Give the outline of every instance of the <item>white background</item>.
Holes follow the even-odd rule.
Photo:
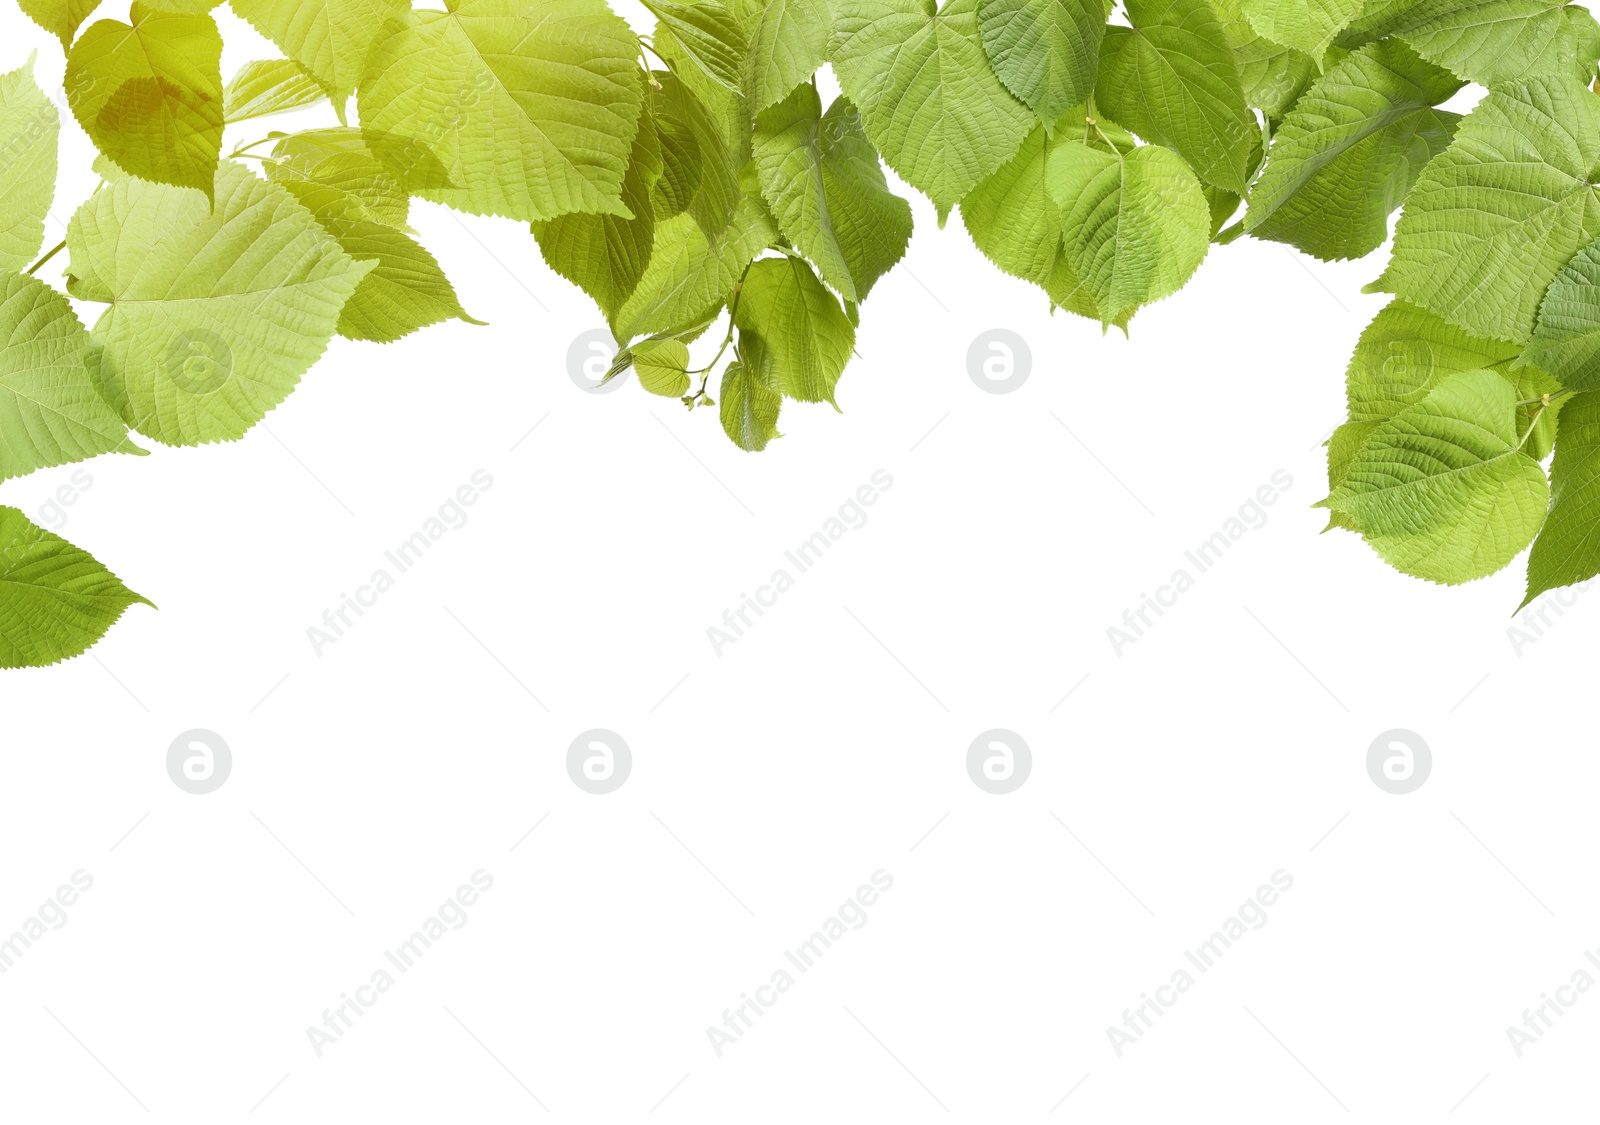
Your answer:
[[[1047,308],[1041,293],[999,274],[919,197],[909,257],[869,298],[840,407],[786,405],[781,440],[760,456],[734,449],[714,418],[625,387],[593,396],[567,377],[568,345],[601,320],[583,295],[545,268],[526,229],[416,203],[411,221],[487,329],[454,322],[385,348],[336,340],[296,393],[241,443],[94,461],[6,483],[0,501],[58,526],[161,608],[134,607],[88,657],[0,679],[7,777],[0,803],[0,937],[19,926],[80,868],[95,884],[0,980],[0,1118],[19,1121],[658,1120],[1173,1120],[1201,1113],[1240,1121],[1577,1119],[1600,1040],[1600,998],[1583,997],[1519,1059],[1505,1035],[1600,944],[1594,885],[1593,605],[1583,597],[1519,655],[1508,638],[1523,567],[1459,590],[1398,576],[1349,534],[1321,535],[1322,439],[1342,419],[1343,369],[1358,333],[1384,300],[1358,294],[1382,260],[1327,267],[1269,242],[1215,248],[1188,289],[1135,318],[1131,341]],[[306,633],[480,468],[495,484],[452,531],[337,643],[316,655]],[[1106,1032],[1280,868],[1294,888],[1138,1042],[1116,1055]],[[880,868],[894,888],[720,1059],[706,1033]],[[321,1058],[306,1033],[479,868],[495,886]],[[1120,657],[1106,633],[1280,469],[1294,479],[1268,516]],[[734,645],[715,655],[706,633],[880,469],[895,482],[852,530]],[[216,731],[233,750],[233,774],[210,796],[186,794],[167,777],[168,745],[191,727]],[[568,743],[595,726],[627,739],[634,771],[616,793],[594,797],[567,777]],[[995,726],[1027,739],[1033,772],[1014,794],[991,796],[967,776],[968,743]],[[1391,727],[1417,731],[1435,759],[1420,790],[1394,797],[1367,776],[1368,745]],[[995,327],[1023,335],[1033,372],[1014,394],[985,394],[967,374],[968,345]],[[60,84],[60,49],[11,9],[0,14],[8,68],[38,47],[41,83]],[[92,187],[87,140],[68,121],[57,221]],[[231,69],[271,50],[223,11]],[[229,143],[324,120],[315,112],[231,129]],[[40,509],[85,468],[93,482],[60,517]]]

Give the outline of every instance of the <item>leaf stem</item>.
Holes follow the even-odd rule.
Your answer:
[[[67,246],[67,241],[64,239],[47,252],[25,271],[26,274],[31,276],[52,258]]]

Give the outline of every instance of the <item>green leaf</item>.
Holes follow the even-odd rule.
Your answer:
[[[239,438],[290,393],[301,375],[323,352],[346,302],[373,264],[354,261],[284,188],[260,180],[239,165],[224,161],[217,171],[214,206],[195,196],[130,177],[101,190],[82,205],[68,226],[68,292],[77,299],[110,303],[93,329],[92,366],[104,394],[132,427],[163,444],[188,445]]]
[[[1212,5],[1222,25],[1225,37],[1232,51],[1247,104],[1261,109],[1269,121],[1277,122],[1319,75],[1318,63],[1303,52],[1260,36],[1240,11],[1239,0],[1212,0]]]
[[[1174,149],[1205,181],[1240,195],[1246,193],[1253,149],[1260,145],[1260,129],[1245,101],[1236,65],[1221,25],[1205,0],[1130,0],[1127,9],[1132,28],[1109,27],[1102,47],[1095,99],[1099,110],[1145,140]]]
[[[26,15],[38,25],[58,38],[64,50],[70,48],[72,41],[83,21],[98,7],[100,0],[18,0],[18,5]]]
[[[1578,55],[1589,48],[1586,41],[1593,32],[1593,19],[1582,7],[1569,7],[1558,0],[1435,0],[1414,5],[1391,29],[1424,56],[1467,80],[1494,86],[1544,74],[1584,78],[1586,70],[1592,77],[1594,57],[1588,57],[1586,66],[1578,64]]]
[[[672,398],[682,398],[691,384],[687,370],[690,359],[689,349],[682,341],[672,339],[642,341],[632,348],[632,362],[642,388],[651,394]]]
[[[42,468],[83,460],[105,452],[144,453],[127,439],[127,426],[94,388],[84,361],[90,338],[65,298],[35,278],[0,270],[0,480],[21,476]]]
[[[60,128],[58,112],[33,79],[31,57],[27,66],[0,76],[0,161],[0,268],[23,269],[32,263],[43,245],[44,224],[54,193],[57,174],[57,146]]]
[[[229,0],[233,10],[259,32],[278,46],[288,58],[299,63],[326,87],[341,118],[346,102],[359,84],[366,61],[376,38],[383,32],[388,21],[410,10],[407,0]]]
[[[833,66],[844,92],[859,109],[865,131],[891,168],[934,202],[941,226],[954,206],[975,185],[1011,159],[1033,127],[1034,115],[1007,91],[991,67],[982,47],[975,0],[951,0],[936,11],[933,0],[837,0]]]
[[[742,449],[753,452],[764,450],[770,440],[779,437],[777,422],[782,403],[782,395],[762,384],[744,363],[734,361],[725,369],[721,386],[719,412],[721,423],[729,438]]]
[[[862,130],[859,115],[846,98],[837,99],[824,116],[816,88],[806,83],[757,119],[753,154],[763,196],[785,236],[816,265],[824,280],[850,302],[862,302],[878,279],[903,257],[912,231],[911,205],[889,191],[877,154]]]
[[[1277,130],[1264,171],[1251,192],[1245,230],[1259,238],[1286,242],[1320,259],[1332,260],[1361,257],[1380,246],[1388,237],[1388,216],[1399,207],[1425,165],[1448,146],[1461,116],[1432,108],[1452,96],[1462,85],[1447,72],[1427,63],[1399,41],[1387,40],[1365,47],[1332,67],[1296,104]]]
[[[1520,343],[1529,339],[1545,289],[1579,248],[1600,234],[1600,198],[1593,183],[1600,168],[1600,99],[1573,79],[1546,77],[1492,91],[1459,126],[1454,143],[1425,169],[1407,201],[1396,232],[1393,256],[1387,271],[1367,289],[1391,292],[1437,313],[1469,332]]]
[[[1124,325],[1138,308],[1176,292],[1196,270],[1208,250],[1211,227],[1210,209],[1197,177],[1175,153],[1158,146],[1142,146],[1123,156],[1069,141],[1050,152],[1046,174],[1051,198],[1061,207],[1066,261],[1095,299],[1104,323]]]
[[[710,236],[687,212],[657,224],[653,252],[645,273],[612,324],[613,337],[623,343],[643,335],[674,332],[704,319],[708,309],[718,307],[726,300],[747,263],[776,238],[776,232],[759,200],[742,197],[732,221],[720,232]]]
[[[1320,66],[1325,52],[1339,34],[1363,9],[1363,0],[1238,0],[1244,15],[1254,30],[1263,38],[1303,52]]]
[[[1542,301],[1533,335],[1524,356],[1525,361],[1548,371],[1569,388],[1588,391],[1600,390],[1600,242],[1591,242],[1565,265],[1550,286]]]
[[[620,198],[642,101],[643,80],[637,63],[638,43],[626,24],[597,0],[568,0],[547,9],[531,9],[519,0],[469,0],[450,12],[415,10],[390,23],[371,51],[358,101],[362,126],[375,153],[408,179],[414,194],[467,212],[533,222],[576,212],[632,216]]]
[[[223,91],[223,113],[225,125],[304,108],[327,100],[327,91],[313,75],[298,63],[287,59],[248,61],[233,77]]]
[[[759,260],[751,265],[738,297],[733,320],[741,333],[740,348],[742,359],[763,385],[799,401],[835,403],[834,390],[854,348],[854,327],[835,297],[825,288],[807,264],[792,256]],[[752,348],[750,338],[758,337],[760,344]]]
[[[1094,90],[1099,54],[1110,6],[1105,0],[978,0],[978,15],[983,44],[997,74],[1009,91],[1036,112],[1048,128],[1072,107],[1084,102]]]
[[[1600,394],[1589,392],[1573,396],[1563,407],[1559,440],[1551,471],[1551,506],[1545,523],[1529,555],[1527,594],[1524,605],[1548,590],[1581,582],[1600,574]]]
[[[717,119],[687,84],[668,72],[654,72],[653,77],[658,88],[652,87],[647,100],[649,115],[656,123],[662,144],[663,172],[655,198],[657,220],[686,210],[709,236],[718,234],[729,224],[740,198],[739,164]]]
[[[746,30],[748,43],[743,88],[751,113],[757,113],[783,100],[826,62],[833,18],[828,0],[735,0],[734,10]]]
[[[596,303],[609,321],[615,318],[644,275],[652,254],[656,223],[652,190],[663,174],[662,148],[652,113],[647,110],[635,137],[631,160],[622,187],[622,201],[635,215],[630,220],[614,215],[569,214],[532,227],[547,265],[581,287]]]
[[[731,93],[741,93],[745,69],[745,56],[748,45],[745,28],[729,5],[721,0],[642,0],[643,6],[656,16],[688,58],[705,76]]]
[[[44,667],[81,654],[98,641],[132,604],[154,604],[125,587],[119,579],[84,550],[33,524],[16,508],[0,507],[0,668]]]
[[[371,153],[359,128],[336,127],[308,130],[281,137],[274,148],[272,159],[262,163],[269,179],[282,185],[314,212],[339,215],[345,218],[402,228],[406,225],[411,199],[395,174]]]
[[[1504,567],[1530,542],[1544,520],[1548,498],[1548,483],[1540,465],[1519,448],[1515,388],[1502,376],[1488,370],[1454,374],[1440,382],[1423,401],[1373,429],[1351,461],[1343,481],[1322,504],[1348,516],[1380,555],[1401,572],[1442,584],[1457,584],[1486,576]]]
[[[126,171],[147,180],[211,192],[220,153],[223,127],[223,93],[220,72],[222,41],[215,22],[207,15],[178,15],[154,11],[137,2],[132,5],[132,26],[104,19],[91,26],[69,50],[64,84],[73,113],[98,148]]]

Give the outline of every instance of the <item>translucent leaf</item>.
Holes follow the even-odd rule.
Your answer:
[[[686,344],[674,339],[642,341],[632,348],[632,361],[641,387],[649,393],[670,398],[681,398],[688,392],[690,381],[687,371],[690,355]]]
[[[643,6],[655,15],[692,62],[709,79],[732,93],[740,93],[745,72],[746,30],[728,3],[717,0],[642,0]]]
[[[849,301],[862,302],[878,279],[903,257],[912,231],[910,204],[889,191],[877,154],[862,131],[859,115],[846,98],[837,99],[824,116],[816,88],[806,83],[757,119],[754,153],[762,194],[784,234],[818,269],[823,279]]]
[[[272,159],[262,163],[268,178],[280,184],[315,211],[401,228],[406,225],[411,199],[395,174],[370,152],[359,129],[346,127],[307,130],[282,137],[273,149]]]
[[[798,401],[834,403],[834,390],[854,347],[854,328],[835,296],[824,287],[807,264],[795,258],[786,256],[756,261],[749,270],[738,297],[734,319],[741,335],[740,346],[742,358],[762,384]],[[760,347],[751,347],[750,337],[759,338]]]
[[[1278,121],[1319,75],[1317,62],[1303,52],[1260,36],[1245,18],[1239,7],[1239,0],[1211,0],[1233,54],[1247,104],[1261,109],[1270,121]]]
[[[748,44],[745,63],[744,91],[751,113],[757,113],[781,101],[826,62],[833,17],[828,0],[735,0],[734,10],[746,29]]]
[[[207,15],[181,15],[158,12],[134,2],[131,26],[107,19],[97,22],[84,32],[68,53],[65,87],[73,114],[101,151],[129,173],[151,181],[196,188],[210,195],[220,153],[223,127],[223,92],[220,74],[221,38],[215,22]]]
[[[1600,243],[1591,242],[1562,268],[1543,298],[1533,335],[1524,356],[1525,361],[1547,370],[1569,388],[1589,391],[1600,390]]]
[[[1452,96],[1462,85],[1451,74],[1426,62],[1400,41],[1386,40],[1358,50],[1333,67],[1298,101],[1277,130],[1264,171],[1251,191],[1245,229],[1256,237],[1286,242],[1324,261],[1362,257],[1388,239],[1388,216],[1399,207],[1425,165],[1448,145],[1461,116],[1432,108]]]
[[[964,195],[1013,156],[1034,125],[1034,115],[1007,91],[990,65],[981,42],[975,0],[951,0],[937,11],[932,0],[837,0],[833,67],[847,96],[859,109],[866,133],[891,168],[934,201],[941,224]]]
[[[408,0],[229,0],[233,10],[325,86],[342,118],[343,108],[360,81],[368,53],[389,20],[409,10]]]
[[[1324,53],[1338,35],[1363,9],[1363,0],[1238,0],[1243,13],[1254,30],[1265,39],[1299,50],[1321,66]]]
[[[1206,181],[1242,196],[1246,192],[1253,151],[1260,146],[1260,128],[1245,102],[1237,68],[1222,26],[1205,0],[1130,0],[1126,7],[1132,28],[1109,27],[1101,53],[1095,100],[1099,110],[1145,140],[1174,149]]]
[[[359,98],[360,120],[375,153],[400,172],[416,195],[468,212],[534,222],[576,212],[631,216],[620,195],[642,102],[637,42],[627,25],[597,0],[568,0],[547,9],[531,9],[519,0],[469,0],[451,12],[415,10],[390,23],[370,54]]]
[[[1593,183],[1600,169],[1600,99],[1574,79],[1546,77],[1509,85],[1490,93],[1459,126],[1453,144],[1425,169],[1407,200],[1397,231],[1389,269],[1367,289],[1391,292],[1434,311],[1469,332],[1521,343],[1530,337],[1544,290],[1578,249],[1600,234],[1600,198]]]
[[[1551,507],[1529,557],[1527,594],[1524,605],[1548,590],[1581,582],[1600,574],[1600,394],[1588,393],[1575,395],[1563,407],[1559,441],[1551,471]]]
[[[771,439],[779,437],[777,422],[782,403],[782,395],[762,384],[744,363],[733,362],[725,369],[720,392],[719,415],[724,430],[732,441],[742,449],[753,452],[763,451]]]
[[[316,104],[327,99],[327,91],[311,73],[294,61],[286,59],[248,61],[230,81],[223,91],[224,123],[229,124],[295,110]]]
[[[1595,22],[1586,10],[1554,0],[1435,0],[1414,5],[1402,17],[1391,22],[1389,29],[1427,58],[1468,80],[1494,86],[1542,74],[1570,75],[1580,79],[1593,73],[1593,53],[1580,65],[1579,55],[1588,52]]]
[[[0,202],[0,268],[25,269],[37,256],[43,244],[44,225],[54,193],[57,174],[57,147],[60,128],[58,112],[33,79],[31,59],[25,67],[0,76]]]
[[[38,25],[58,38],[64,50],[69,48],[81,24],[98,7],[100,0],[18,0],[18,4],[24,13]]]
[[[132,604],[154,604],[125,587],[119,579],[84,550],[33,524],[16,508],[0,507],[0,668],[44,667],[81,654],[98,641]]]
[[[1098,59],[1110,6],[1105,0],[979,0],[978,9],[982,42],[998,76],[1012,94],[1033,109],[1048,127],[1070,108],[1084,102],[1094,90]]]
[[[34,278],[0,270],[0,480],[21,476],[41,468],[83,460],[105,452],[143,453],[127,439],[127,426],[93,386],[84,358],[90,339],[65,297]]]
[[[260,180],[233,162],[223,162],[216,176],[214,207],[199,197],[130,177],[108,186],[84,203],[69,223],[68,291],[76,298],[110,304],[93,329],[92,368],[105,395],[135,429],[164,444],[188,445],[239,438],[292,391],[300,376],[322,354],[349,297],[374,265],[353,260],[284,188]]]

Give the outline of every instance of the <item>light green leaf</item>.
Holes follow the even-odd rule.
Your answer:
[[[1336,64],[1298,101],[1277,130],[1264,171],[1251,191],[1245,229],[1256,237],[1289,243],[1319,259],[1332,260],[1361,257],[1380,246],[1388,237],[1388,215],[1399,207],[1425,165],[1448,145],[1461,116],[1432,108],[1458,91],[1462,84],[1445,71],[1426,63],[1400,41],[1387,40],[1365,47]]]
[[[721,386],[719,412],[722,425],[729,438],[742,449],[753,452],[764,450],[770,440],[781,436],[776,427],[782,403],[782,395],[764,385],[743,362],[732,362],[725,370]]]
[[[1393,256],[1387,271],[1367,289],[1390,292],[1438,313],[1468,332],[1521,343],[1530,337],[1543,293],[1566,261],[1600,233],[1600,199],[1594,184],[1600,165],[1600,99],[1572,78],[1544,77],[1510,85],[1490,93],[1459,126],[1454,143],[1425,169],[1408,199],[1396,232]]]
[[[1099,110],[1145,140],[1174,149],[1205,181],[1240,195],[1246,193],[1253,151],[1260,147],[1260,129],[1246,103],[1231,50],[1220,23],[1205,0],[1130,0],[1127,9],[1132,28],[1109,27],[1101,52],[1095,99]]]
[[[1589,392],[1573,396],[1562,409],[1560,436],[1551,470],[1551,506],[1545,523],[1529,555],[1527,595],[1523,605],[1549,590],[1581,582],[1600,574],[1600,394]]]
[[[754,159],[763,195],[785,236],[816,265],[823,278],[848,301],[862,302],[878,279],[903,257],[913,228],[910,204],[890,193],[876,153],[862,130],[859,115],[846,98],[837,99],[824,116],[815,86],[802,84],[781,103],[759,115],[755,132]]]
[[[1544,296],[1532,338],[1524,355],[1525,361],[1548,371],[1569,388],[1588,391],[1600,390],[1600,242],[1591,242],[1563,267]]]
[[[388,26],[371,51],[358,101],[362,126],[375,153],[408,179],[414,194],[468,212],[534,222],[576,212],[632,216],[619,197],[642,104],[643,79],[637,63],[638,43],[626,24],[597,0],[569,0],[548,9],[531,9],[519,0],[469,0],[450,13],[416,9]]]
[[[688,58],[706,77],[731,93],[740,93],[745,72],[745,56],[748,45],[746,29],[725,0],[642,0],[643,6],[656,16]]]
[[[982,42],[999,78],[1012,93],[1036,112],[1048,128],[1072,107],[1084,102],[1094,90],[1099,54],[1110,6],[1105,0],[977,0]]]
[[[1593,75],[1593,55],[1586,60],[1587,66],[1577,65],[1577,57],[1593,31],[1593,19],[1586,10],[1554,0],[1434,0],[1415,5],[1391,29],[1424,56],[1464,78],[1490,87],[1543,74],[1583,77],[1586,71]]]
[[[1259,35],[1240,11],[1239,0],[1212,0],[1212,5],[1223,27],[1225,37],[1233,53],[1247,104],[1261,109],[1270,122],[1279,120],[1319,75],[1317,62],[1304,52],[1274,42]]]
[[[741,357],[762,384],[798,401],[834,403],[834,390],[854,348],[854,328],[836,298],[824,287],[807,264],[794,257],[760,259],[751,266],[739,294],[734,319],[740,333]],[[751,337],[759,338],[760,344],[752,348]]]
[[[221,37],[213,20],[207,15],[178,15],[154,11],[137,2],[132,5],[132,26],[105,19],[92,25],[69,50],[64,86],[74,115],[101,151],[132,175],[156,182],[195,188],[210,194],[220,152],[223,127],[223,93],[220,73]]]
[[[663,172],[661,143],[653,116],[647,108],[634,140],[632,156],[622,189],[622,202],[634,213],[632,220],[613,215],[572,214],[532,226],[545,261],[550,267],[579,286],[594,300],[608,320],[614,319],[643,276],[652,255],[656,223],[652,193]]]
[[[100,0],[18,0],[18,5],[26,15],[38,25],[58,38],[64,50],[69,48],[80,24],[98,7]]]
[[[672,398],[682,398],[688,391],[690,380],[687,370],[690,359],[689,350],[683,342],[675,339],[644,340],[632,348],[632,362],[642,388],[651,394]]]
[[[646,334],[669,333],[703,320],[707,311],[723,304],[748,263],[776,238],[777,233],[760,201],[742,196],[733,218],[723,231],[710,236],[687,212],[657,224],[653,252],[645,273],[612,324],[613,336],[622,343]]]
[[[746,30],[748,42],[743,89],[751,112],[757,113],[781,101],[824,64],[827,58],[833,16],[828,0],[735,0],[734,10]]]
[[[942,226],[950,211],[970,189],[1010,159],[1031,130],[1035,119],[1027,107],[1010,95],[992,69],[981,44],[975,0],[951,0],[937,11],[933,0],[837,0],[833,66],[844,92],[859,109],[866,133],[892,169],[933,200]]]
[[[718,234],[729,224],[740,197],[739,170],[741,166],[716,118],[687,84],[668,72],[655,72],[653,77],[658,88],[650,88],[647,104],[660,134],[664,170],[655,196],[657,220],[686,210],[709,236]]]
[[[1303,52],[1320,66],[1326,50],[1340,33],[1363,9],[1363,0],[1237,0],[1251,27],[1263,38]]]
[[[371,48],[389,20],[410,10],[407,0],[229,0],[234,11],[293,60],[301,64],[326,87],[341,118],[346,103],[359,83]]]
[[[16,508],[0,507],[0,668],[44,667],[81,654],[98,641],[132,604],[154,604],[125,587],[119,579],[84,550],[33,524]]]
[[[284,186],[314,212],[338,215],[354,221],[363,221],[404,228],[408,218],[410,197],[393,172],[370,152],[359,129],[346,126],[308,130],[282,137],[274,147],[272,159],[262,163],[268,178]]]
[[[1548,498],[1548,483],[1540,465],[1519,448],[1515,388],[1502,376],[1487,370],[1454,374],[1440,382],[1423,401],[1373,429],[1351,461],[1343,481],[1323,504],[1349,517],[1379,555],[1402,572],[1443,584],[1457,584],[1486,576],[1504,567],[1530,542],[1544,520]]]
[[[57,147],[60,128],[58,112],[33,79],[31,57],[27,66],[0,76],[0,268],[23,269],[32,263],[43,245],[44,222],[54,195],[57,173]]]
[[[1050,152],[1046,174],[1051,198],[1061,207],[1066,261],[1096,300],[1104,323],[1124,324],[1138,308],[1178,291],[1198,267],[1208,250],[1211,227],[1210,209],[1197,177],[1175,153],[1158,146],[1142,146],[1123,156],[1069,141]]]
[[[105,452],[144,453],[128,440],[126,424],[95,390],[84,361],[90,338],[65,298],[35,278],[0,270],[0,480],[21,476],[38,469],[83,460]]]
[[[327,91],[313,75],[298,63],[287,59],[255,60],[244,64],[223,90],[224,122],[230,124],[304,108],[327,100]]]
[[[217,172],[214,207],[199,197],[133,178],[110,185],[84,203],[68,225],[68,290],[75,298],[111,304],[93,328],[92,368],[105,395],[135,429],[164,444],[189,445],[239,438],[290,393],[301,375],[323,352],[346,302],[373,264],[353,261],[284,188],[261,181],[239,165],[224,161]]]

